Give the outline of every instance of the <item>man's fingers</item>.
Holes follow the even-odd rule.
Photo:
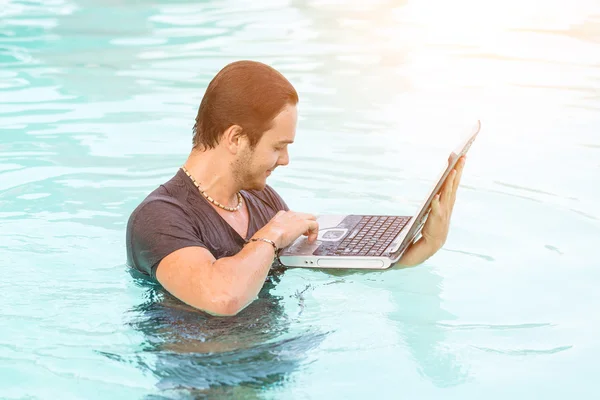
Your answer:
[[[289,214],[290,219],[291,218],[297,218],[301,220],[311,220],[316,221],[317,217],[315,215],[307,213],[296,212],[290,211],[283,211],[284,210],[277,212],[277,214],[273,218],[278,217],[284,214]]]
[[[318,223],[315,221],[308,221],[307,229],[303,235],[307,236],[312,234],[313,233],[318,233]]]
[[[309,220],[316,221],[317,217],[315,215],[307,213],[296,213],[297,216],[303,219]]]
[[[463,157],[461,157],[457,164],[455,168],[457,172],[457,175],[454,182],[453,193],[454,191],[455,193],[459,186],[462,175],[466,159],[463,155]]]
[[[311,244],[312,243],[317,240],[318,236],[318,233],[313,233],[309,235],[308,236],[308,240]]]
[[[308,228],[305,234],[306,236],[307,234],[309,242],[313,242],[317,239],[318,235],[318,223],[315,221],[310,220],[312,221],[309,221]]]
[[[450,173],[446,180],[443,187],[442,188],[440,201],[444,204],[449,204],[447,203],[451,200],[452,190],[453,188],[456,175],[456,171],[454,168]]]
[[[465,162],[466,160],[464,156],[458,161],[456,169],[457,173],[454,182],[452,193],[452,197],[451,206],[453,207],[456,200],[456,196],[461,179],[464,168]]]
[[[438,193],[433,199],[431,203],[431,212],[432,212],[439,215],[441,212],[440,200],[440,196]]]

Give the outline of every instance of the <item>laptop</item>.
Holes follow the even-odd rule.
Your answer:
[[[358,215],[326,215],[318,216],[319,231],[317,241],[309,243],[306,236],[302,236],[279,252],[279,259],[282,264],[289,267],[323,268],[358,269],[387,269],[399,260],[410,244],[416,240],[422,229],[430,210],[431,201],[440,191],[446,179],[462,155],[466,154],[480,131],[481,124],[478,120],[472,131],[451,154],[447,166],[441,173],[435,184],[414,216]]]

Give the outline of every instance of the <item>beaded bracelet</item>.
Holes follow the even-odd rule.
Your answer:
[[[273,246],[276,256],[277,254],[279,249],[278,249],[276,244],[272,240],[263,238],[254,238],[250,239],[251,242],[262,241],[270,244]]]

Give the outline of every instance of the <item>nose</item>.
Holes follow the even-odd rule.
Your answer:
[[[285,166],[289,164],[289,156],[287,148],[286,148],[281,153],[277,163],[278,165]]]

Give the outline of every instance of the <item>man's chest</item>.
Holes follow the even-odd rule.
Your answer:
[[[215,209],[220,216],[224,223],[236,232],[241,238],[246,239],[247,237],[250,225],[250,215],[248,209],[246,205],[238,211],[232,212],[225,210],[219,209]]]

